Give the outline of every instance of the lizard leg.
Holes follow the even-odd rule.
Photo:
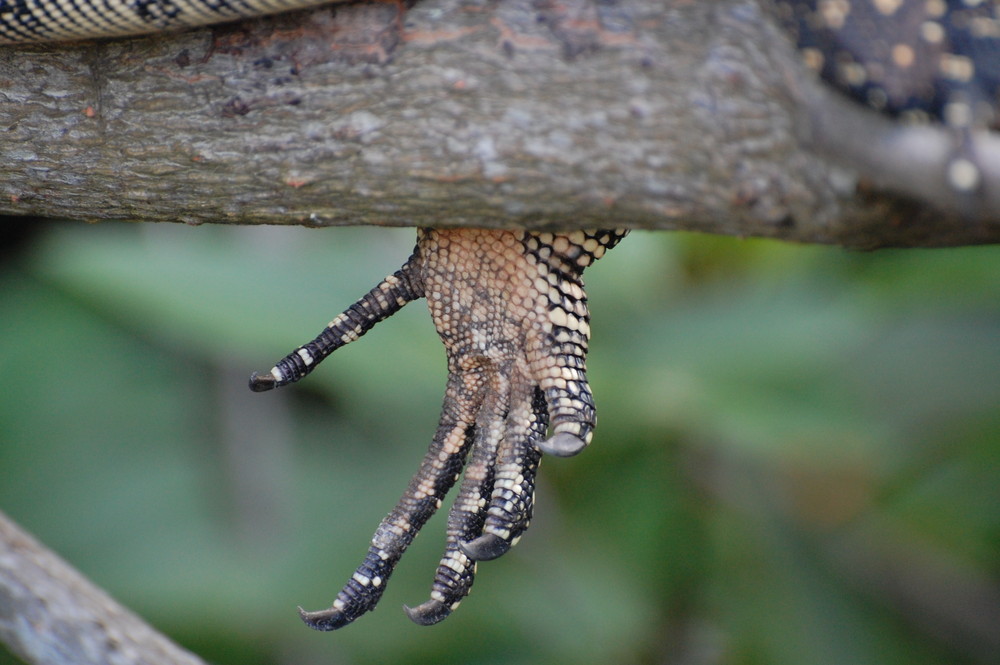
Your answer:
[[[377,323],[392,315],[410,301],[423,297],[423,287],[417,275],[417,254],[415,253],[398,271],[387,277],[368,293],[331,321],[315,339],[298,348],[281,360],[267,373],[255,372],[251,375],[249,384],[252,391],[261,392],[299,380],[312,371],[324,358],[337,349],[361,337]]]
[[[403,606],[409,618],[420,625],[431,625],[445,619],[471,590],[475,574],[475,561],[465,553],[461,543],[481,535],[488,502],[494,488],[497,453],[503,439],[510,395],[510,379],[506,368],[491,369],[490,386],[477,420],[476,432],[470,457],[458,495],[449,513],[445,551],[435,574],[429,600],[416,607]]]
[[[449,377],[441,420],[436,434],[417,472],[395,507],[378,526],[365,559],[338,595],[329,609],[313,612],[299,611],[304,622],[317,630],[332,630],[342,627],[375,607],[397,563],[420,529],[441,504],[443,498],[461,474],[467,454],[475,436],[477,416],[484,394],[482,377],[475,373],[453,374]]]

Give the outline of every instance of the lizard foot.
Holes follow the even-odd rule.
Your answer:
[[[426,296],[433,321],[447,350],[449,374],[439,425],[421,465],[398,503],[375,531],[367,556],[327,610],[300,613],[307,625],[320,630],[333,630],[374,609],[397,562],[425,522],[441,505],[446,492],[461,478],[458,495],[449,513],[445,550],[434,578],[428,602],[404,609],[414,622],[427,626],[445,619],[471,590],[478,561],[498,558],[510,549],[527,528],[531,517],[536,473],[542,453],[565,457],[580,452],[591,440],[595,419],[594,403],[584,370],[589,337],[589,315],[581,276],[584,269],[619,242],[626,231],[602,231],[559,234],[513,231],[420,229],[416,249],[405,265],[331,322],[317,338],[285,357],[268,373],[254,373],[249,386],[258,392],[299,380],[336,348],[352,341],[413,299]],[[551,425],[552,437],[544,439]]]

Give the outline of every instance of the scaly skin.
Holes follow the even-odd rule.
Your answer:
[[[894,3],[875,0],[843,0],[834,3],[817,0],[774,0],[777,12],[787,30],[792,34],[806,64],[829,83],[861,103],[911,123],[941,122],[953,132],[955,145],[945,175],[952,189],[972,195],[982,187],[980,156],[976,155],[971,140],[972,132],[1000,127],[1000,0],[902,0]]]
[[[259,392],[301,379],[332,351],[352,341],[411,300],[426,296],[431,316],[447,352],[449,374],[439,426],[424,459],[398,503],[377,528],[367,556],[327,611],[301,612],[304,622],[320,631],[340,628],[375,607],[398,560],[455,482],[463,478],[449,515],[445,552],[438,567],[428,602],[405,610],[413,621],[427,626],[445,619],[471,590],[477,561],[496,558],[506,552],[528,527],[532,511],[535,473],[542,453],[563,456],[577,454],[591,441],[596,412],[584,369],[589,337],[589,317],[581,272],[621,240],[626,230],[558,234],[521,231],[420,229],[416,249],[404,266],[330,323],[316,339],[288,355],[269,372],[251,376],[250,387]]]

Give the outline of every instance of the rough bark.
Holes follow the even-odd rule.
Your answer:
[[[0,512],[0,640],[27,663],[50,665],[203,665],[203,661],[179,647],[119,604],[53,553],[45,548]]]
[[[762,1],[570,0],[419,0],[408,7],[396,1],[344,4],[246,23],[140,39],[0,49],[0,214],[87,219],[327,225],[350,224],[523,227],[642,227],[770,237],[862,247],[951,245],[1000,241],[1000,139],[986,132],[973,140],[985,181],[973,194],[958,195],[947,186],[943,172],[954,138],[941,128],[902,128],[841,98],[812,79]]]

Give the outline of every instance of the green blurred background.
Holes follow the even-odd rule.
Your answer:
[[[294,608],[324,609],[360,562],[375,526],[401,493],[434,431],[445,380],[444,354],[420,301],[333,356],[302,384],[261,395],[246,390],[247,377],[314,336],[326,322],[404,261],[413,246],[413,229],[310,229],[56,224],[8,250],[0,267],[0,508],[118,598],[184,645],[218,665],[437,664],[951,664],[1000,662],[1000,247],[866,253],[772,242],[636,232],[587,273],[594,334],[589,365],[600,417],[593,446],[576,458],[543,460],[533,528],[507,557],[481,565],[475,591],[448,621],[428,629],[409,623],[399,606],[425,601],[443,541],[443,514],[434,519],[404,558],[377,611],[336,634],[314,633],[301,625]]]

